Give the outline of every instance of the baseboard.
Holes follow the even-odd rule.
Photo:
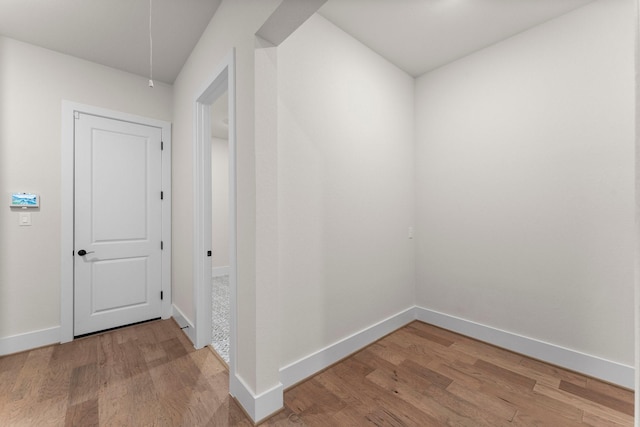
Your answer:
[[[416,319],[455,332],[555,365],[609,382],[630,389],[634,389],[634,383],[635,371],[633,367],[593,356],[559,346],[498,329],[446,314],[420,307],[415,307]]]
[[[195,328],[193,324],[181,311],[178,307],[172,304],[173,312],[173,317],[182,330],[195,346],[196,338],[196,333]]]
[[[316,352],[284,367],[280,369],[280,379],[285,388],[290,387],[326,368],[355,352],[363,348],[390,333],[415,320],[414,306],[379,322]]]
[[[224,266],[222,267],[212,267],[212,277],[224,276],[229,274],[230,267],[228,266]]]
[[[635,367],[625,365],[541,341],[421,307],[415,306],[386,319],[327,347],[288,365],[280,368],[280,381],[286,389],[298,383],[414,320],[418,320],[430,324],[503,348],[555,365],[631,389],[635,389]]]
[[[236,375],[233,388],[230,391],[235,398],[255,424],[259,423],[282,409],[284,405],[283,400],[283,393],[284,389],[281,383],[262,393],[255,395],[242,379]]]
[[[61,332],[59,326],[16,335],[2,338],[0,338],[0,356],[16,353],[53,344],[60,343]]]

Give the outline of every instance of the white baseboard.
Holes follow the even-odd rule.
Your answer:
[[[222,267],[212,267],[212,277],[224,276],[229,274],[230,267],[228,266],[224,266]]]
[[[280,380],[286,389],[328,367],[351,354],[363,348],[390,333],[415,320],[414,307],[411,307],[339,341],[327,347],[288,365],[280,369]]]
[[[173,311],[173,317],[183,331],[195,346],[196,338],[196,333],[195,328],[193,324],[181,311],[176,305],[172,305]]]
[[[416,319],[452,331],[549,363],[612,383],[630,389],[634,389],[634,380],[635,372],[634,367],[625,365],[531,338],[498,329],[453,316],[420,307],[415,307]]]
[[[2,338],[0,338],[0,356],[16,353],[53,344],[60,343],[61,331],[59,326],[16,335]]]
[[[388,334],[415,320],[441,327],[521,354],[630,389],[635,389],[635,367],[625,365],[531,338],[483,325],[464,319],[416,306],[388,318],[327,347],[288,365],[280,368],[280,381],[287,388],[311,376]]]
[[[231,395],[235,397],[256,425],[277,412],[283,408],[283,397],[284,389],[281,383],[262,393],[255,395],[242,379],[236,375],[235,381],[231,381],[234,385],[230,391]]]

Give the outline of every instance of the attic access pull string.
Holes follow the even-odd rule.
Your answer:
[[[150,88],[154,88],[153,75],[153,49],[152,26],[152,1],[154,0],[149,0],[149,64],[150,76],[148,84]]]

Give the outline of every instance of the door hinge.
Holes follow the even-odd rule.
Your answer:
[[[207,256],[210,257],[212,256],[212,251],[210,250],[207,251]]]
[[[161,290],[160,295],[161,300],[163,300],[163,290],[162,292]]]
[[[161,152],[164,148],[164,144],[162,140],[161,143]]]
[[[163,191],[161,191],[161,195],[160,199],[163,200]]]
[[[161,241],[161,245],[160,246],[162,251],[163,249],[163,241]]]

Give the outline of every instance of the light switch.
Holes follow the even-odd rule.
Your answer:
[[[22,212],[20,213],[19,214],[19,225],[22,226],[30,226],[32,225],[31,220],[31,213],[27,212]]]

